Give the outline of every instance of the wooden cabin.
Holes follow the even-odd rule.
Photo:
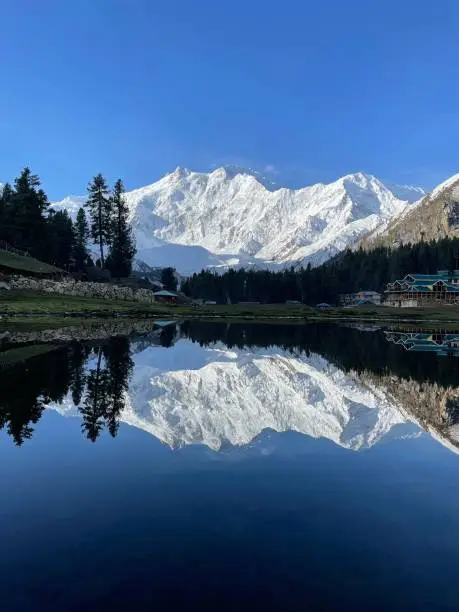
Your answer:
[[[177,293],[166,290],[155,291],[154,294],[155,300],[161,303],[176,304],[177,302],[178,295]]]

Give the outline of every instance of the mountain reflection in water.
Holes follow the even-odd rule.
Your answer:
[[[19,446],[32,437],[35,426],[47,407],[67,416],[79,416],[83,436],[94,442],[105,432],[115,438],[121,421],[142,428],[170,446],[204,445],[215,451],[248,445],[264,431],[296,431],[316,438],[323,437],[349,449],[360,450],[388,438],[409,438],[427,429],[452,450],[459,448],[459,361],[456,357],[459,335],[451,332],[366,330],[329,325],[293,325],[205,323],[190,321],[179,324],[163,324],[147,332],[92,341],[19,346],[7,344],[0,355],[0,426]]]

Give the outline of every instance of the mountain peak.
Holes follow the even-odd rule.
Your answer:
[[[454,175],[453,175],[438,185],[430,194],[430,198],[432,199],[434,198],[442,192],[447,189],[454,185],[457,181],[459,184],[459,173]]]
[[[401,185],[385,181],[383,182],[373,175],[359,171],[355,173],[346,175],[341,179],[347,184],[357,185],[360,187],[371,187],[380,190],[385,190],[390,192],[399,200],[413,203],[419,200],[425,195],[425,191],[421,187],[413,185]]]
[[[390,223],[383,232],[371,233],[362,239],[361,245],[368,249],[380,246],[387,246],[391,247],[402,244],[415,243],[422,241],[438,240],[447,237],[459,236],[459,224],[457,220],[457,211],[459,207],[459,174],[456,174],[437,186],[434,190],[427,194],[419,188],[405,186],[405,190],[410,190],[418,195],[413,204],[408,205],[400,215],[395,215]],[[393,193],[397,191],[391,188]]]
[[[169,175],[171,175],[178,178],[182,178],[188,176],[192,172],[187,168],[177,166],[174,171]]]
[[[387,191],[387,186],[381,182],[378,178],[371,174],[360,171],[346,175],[337,181],[342,183],[347,191],[351,190],[352,191],[358,190],[369,191],[367,190],[378,192]]]
[[[354,182],[371,181],[378,180],[374,175],[368,174],[361,171],[357,172],[345,175],[345,176],[341,178],[344,180],[350,180]]]
[[[267,189],[270,191],[274,191],[279,188],[276,183],[271,180],[265,176],[259,171],[255,169],[235,164],[226,164],[215,170],[214,172],[218,170],[224,170],[228,178],[234,178],[238,175],[244,175],[251,176],[254,178]]]

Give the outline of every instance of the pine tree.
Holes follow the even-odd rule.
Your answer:
[[[89,237],[89,230],[85,212],[83,208],[80,208],[77,214],[75,225],[75,244],[74,251],[75,263],[77,270],[83,270],[88,261],[89,255],[87,247],[87,241]]]
[[[192,297],[192,293],[191,286],[189,279],[187,279],[182,283],[181,288],[181,290],[186,296],[191,297]]]
[[[88,186],[88,197],[86,202],[86,206],[89,212],[91,220],[90,231],[94,243],[99,245],[100,251],[100,261],[102,269],[105,265],[104,250],[104,245],[110,244],[112,238],[111,233],[112,226],[111,221],[111,200],[109,196],[109,190],[106,181],[102,175],[98,174]]]
[[[38,176],[32,174],[30,169],[26,167],[14,182],[14,189],[10,196],[9,216],[10,232],[9,240],[15,246],[28,251],[35,256],[46,258],[47,249],[46,226],[47,221],[45,215],[49,205],[47,197],[43,190],[39,189],[40,181]]]
[[[109,256],[107,259],[107,266],[114,277],[126,277],[131,275],[133,259],[136,252],[135,241],[130,227],[128,221],[128,216],[129,210],[124,195],[125,189],[120,178],[115,184],[111,200],[111,234],[112,238]]]
[[[66,210],[56,212],[51,211],[48,217],[47,228],[48,245],[47,254],[47,260],[54,265],[61,268],[66,268],[70,265],[74,248],[75,239],[73,223]]]
[[[0,240],[4,240],[10,243],[11,223],[10,217],[11,215],[11,204],[13,193],[11,186],[7,183],[3,187],[0,196]]]
[[[172,291],[176,291],[177,287],[177,279],[175,273],[175,269],[171,267],[166,267],[161,270],[161,282],[166,290]]]

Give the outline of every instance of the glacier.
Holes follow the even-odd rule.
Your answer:
[[[126,193],[130,221],[136,237],[138,259],[154,267],[172,266],[184,275],[207,268],[221,271],[230,267],[253,266],[275,268],[288,265],[319,265],[345,248],[355,245],[362,238],[370,233],[383,231],[392,219],[406,213],[424,193],[422,189],[411,186],[386,185],[374,176],[359,172],[347,175],[329,184],[320,183],[297,189],[282,187],[278,188],[255,171],[236,167],[221,167],[209,172],[197,172],[178,167],[155,183]],[[55,209],[66,209],[73,218],[85,200],[85,196],[70,196],[52,204]]]

